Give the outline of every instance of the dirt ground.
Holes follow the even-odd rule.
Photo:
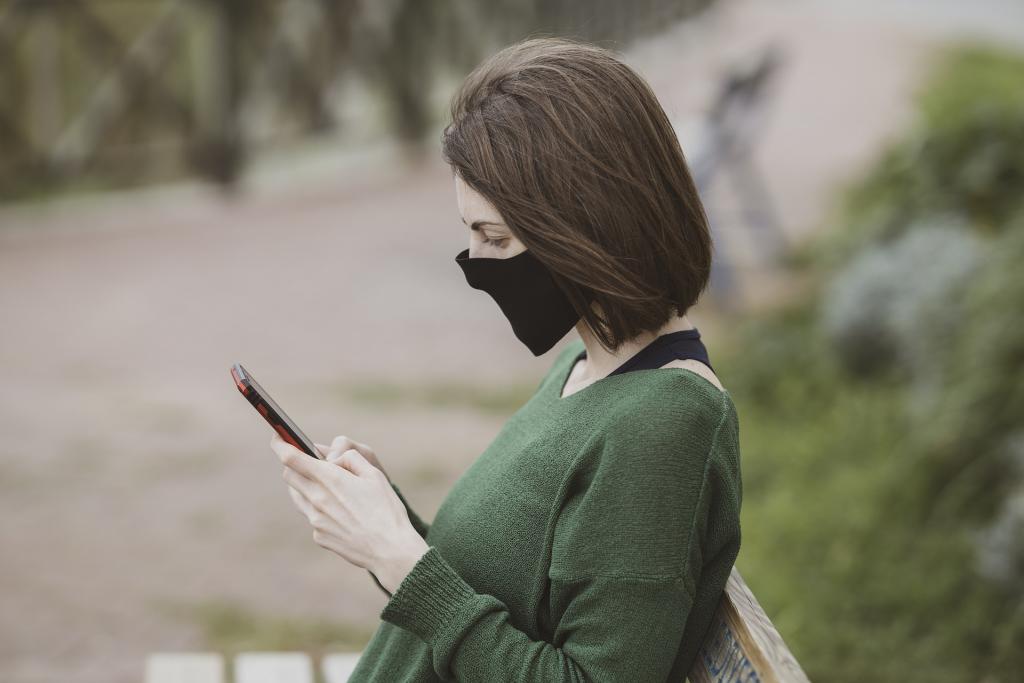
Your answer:
[[[352,625],[354,643],[373,632],[385,598],[367,574],[317,546],[286,493],[267,429],[237,395],[227,372],[232,361],[243,361],[307,431],[322,443],[342,433],[373,445],[388,471],[420,513],[430,519],[452,482],[487,445],[520,394],[530,392],[568,338],[539,359],[518,342],[489,297],[468,288],[453,258],[466,244],[448,169],[436,158],[405,166],[385,147],[361,155],[325,146],[293,161],[263,161],[240,196],[231,200],[195,184],[0,209],[0,589],[0,680],[12,683],[63,681],[118,683],[139,680],[147,653],[204,648],[204,621],[174,615],[173,606],[220,603],[241,605],[255,613]],[[632,64],[648,77],[672,117],[691,120],[709,100],[720,66],[775,37],[790,51],[756,156],[794,241],[826,226],[831,188],[868,161],[882,140],[907,122],[912,86],[935,34],[891,17],[839,10],[829,2],[731,3],[705,22],[669,30],[626,53]],[[742,270],[746,308],[771,303],[790,283],[758,260],[740,226],[724,224],[732,259]],[[713,356],[734,320],[707,299],[690,312]],[[469,397],[476,390],[499,403],[490,411]]]

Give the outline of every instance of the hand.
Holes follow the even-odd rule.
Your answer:
[[[286,442],[275,433],[270,444],[283,464],[282,478],[287,482],[293,502],[314,528],[313,541],[357,566],[371,571],[388,591],[392,593],[429,547],[412,526],[405,507],[391,486],[384,472],[370,463],[357,448],[350,448],[342,452],[331,462],[314,459]]]
[[[390,478],[384,470],[379,461],[373,449],[369,446],[360,442],[357,442],[345,436],[338,436],[334,438],[330,447],[320,444],[314,444],[317,448],[327,459],[332,461],[343,452],[350,449],[355,449],[372,465],[383,472],[390,482]]]

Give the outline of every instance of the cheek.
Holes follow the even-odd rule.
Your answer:
[[[499,248],[492,245],[481,243],[477,248],[477,256],[487,258],[503,259],[509,257],[509,252],[505,249]]]
[[[496,249],[491,245],[486,243],[481,235],[474,232],[470,234],[469,242],[470,258],[487,257],[492,257],[496,256]]]

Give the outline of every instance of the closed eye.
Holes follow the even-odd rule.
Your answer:
[[[509,238],[504,238],[492,240],[491,239],[483,238],[483,243],[493,245],[498,248],[504,248],[507,242],[509,242]]]

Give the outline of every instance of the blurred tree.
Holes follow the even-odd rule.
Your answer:
[[[890,241],[917,224],[922,217],[941,213],[962,215],[974,231],[988,235],[1007,228],[1011,217],[1024,210],[1024,84],[1024,56],[990,47],[963,43],[943,52],[918,96],[920,115],[915,127],[907,135],[884,149],[868,174],[853,185],[843,199],[842,220],[845,226],[819,241],[817,252],[810,257],[828,268],[838,267],[868,243]]]
[[[104,3],[97,0],[6,0],[0,11],[0,140],[6,153],[0,157],[0,198],[87,176],[115,183],[139,182],[190,171],[229,187],[243,170],[248,146],[266,141],[266,133],[246,124],[256,103],[274,103],[273,136],[297,137],[331,130],[338,122],[329,95],[342,78],[355,77],[384,99],[388,130],[408,148],[423,148],[439,114],[431,100],[441,79],[461,76],[490,52],[530,34],[567,35],[591,41],[623,43],[698,12],[714,0],[499,0],[486,4],[465,0],[161,0],[133,3]],[[46,124],[48,134],[33,134],[33,128]],[[167,153],[168,147],[178,152],[177,163]]]

